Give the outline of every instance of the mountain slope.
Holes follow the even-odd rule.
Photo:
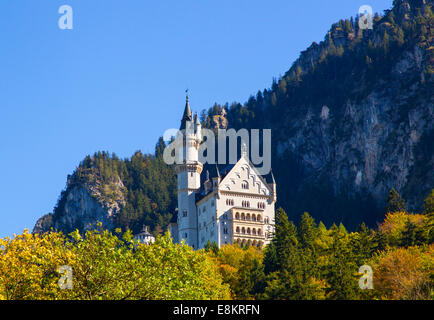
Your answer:
[[[402,1],[395,1],[393,9],[385,12],[384,16],[375,16],[374,30],[359,30],[357,19],[343,20],[333,26],[321,43],[313,43],[300,57],[279,81],[273,82],[271,89],[260,92],[243,106],[239,104],[226,105],[229,127],[240,128],[271,128],[273,136],[273,167],[279,188],[279,201],[292,219],[297,219],[305,210],[328,224],[341,221],[353,229],[363,220],[370,225],[382,220],[384,201],[389,190],[394,186],[407,199],[411,210],[419,210],[423,200],[434,184],[433,133],[433,25],[432,1]],[[223,107],[215,106],[207,112],[211,119]]]
[[[373,30],[359,30],[357,19],[342,20],[334,24],[321,43],[313,43],[278,81],[273,82],[271,88],[259,92],[244,104],[216,105],[201,115],[204,127],[263,128],[272,128],[273,171],[278,185],[278,202],[294,221],[305,211],[327,224],[342,222],[352,230],[363,221],[372,226],[383,220],[385,199],[390,189],[394,186],[408,201],[409,209],[419,211],[424,198],[434,186],[434,127],[433,84],[434,62],[432,1],[416,0],[395,0],[393,8],[382,16],[376,15]],[[72,176],[53,213],[45,216],[36,223],[35,231],[45,231],[52,227],[66,232],[76,228],[83,229],[99,220],[105,221],[106,226],[139,229],[144,222],[159,231],[166,226],[176,207],[176,178],[173,170],[162,162],[161,151],[164,146],[160,139],[155,156],[136,153],[131,159],[123,160],[104,154],[87,157]]]

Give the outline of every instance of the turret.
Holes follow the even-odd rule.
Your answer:
[[[198,156],[199,140],[197,135],[198,131],[197,126],[197,115],[193,120],[193,115],[190,108],[188,95],[187,94],[185,108],[181,123],[180,129],[184,137],[183,144],[182,160],[176,165],[176,169],[178,184],[178,217],[177,221],[178,231],[178,237],[179,241],[184,239],[191,247],[198,248],[197,229],[196,194],[200,187],[200,176],[203,166],[198,160]]]
[[[196,138],[199,144],[201,143],[202,139],[201,124],[198,118],[197,112],[195,115],[194,121],[195,119],[195,128]]]

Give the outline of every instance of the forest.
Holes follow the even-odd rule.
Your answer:
[[[96,229],[81,233],[77,230],[67,235],[60,232],[47,232],[42,234],[25,232],[12,238],[0,239],[0,300],[41,299],[138,300],[205,300],[209,299],[270,300],[433,300],[434,293],[434,189],[425,200],[423,213],[417,214],[406,212],[406,202],[395,190],[391,190],[388,199],[388,213],[384,221],[374,230],[362,223],[356,232],[348,232],[343,224],[333,224],[329,229],[321,222],[317,223],[306,211],[297,225],[290,221],[281,207],[276,211],[276,230],[271,244],[262,249],[251,246],[225,245],[220,248],[214,243],[208,243],[205,249],[196,251],[184,244],[174,244],[169,233],[157,236],[156,243],[146,245],[134,240],[131,231],[124,232],[119,228],[111,232],[103,228],[100,223]],[[368,265],[372,269],[373,289],[360,286],[360,267]],[[71,272],[71,287],[65,287],[61,266],[69,266]]]

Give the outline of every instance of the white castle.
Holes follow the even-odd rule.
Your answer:
[[[249,245],[261,247],[269,243],[273,237],[274,229],[276,194],[276,184],[272,172],[266,176],[261,176],[250,161],[247,154],[245,146],[243,146],[241,157],[236,164],[228,165],[210,165],[210,170],[203,171],[204,165],[198,161],[199,147],[202,140],[201,125],[196,114],[194,119],[189,104],[188,95],[180,129],[190,133],[184,139],[181,164],[176,164],[176,169],[178,185],[178,210],[169,226],[174,242],[179,242],[184,239],[185,243],[197,249],[204,248],[208,242],[215,243],[220,247],[225,244],[232,244]],[[187,128],[194,128],[194,130],[184,130]]]

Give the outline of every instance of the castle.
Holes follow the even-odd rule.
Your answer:
[[[188,95],[180,129],[190,133],[184,138],[183,143],[182,161],[176,167],[178,186],[178,210],[169,226],[174,242],[182,241],[196,249],[204,248],[208,242],[215,243],[220,247],[225,244],[232,244],[249,245],[261,247],[269,243],[273,237],[274,229],[276,194],[276,184],[272,172],[266,176],[261,176],[250,161],[244,145],[242,149],[241,157],[236,164],[228,165],[209,165],[209,170],[204,170],[204,165],[199,162],[199,146],[202,140],[201,125],[196,114],[194,118],[189,105]]]

